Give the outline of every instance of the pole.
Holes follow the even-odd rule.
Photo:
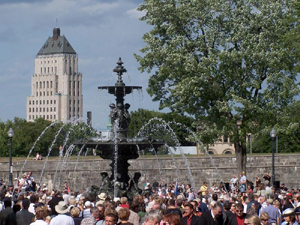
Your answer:
[[[9,182],[8,186],[11,187],[13,186],[12,181],[12,137],[9,138],[10,144],[9,159]]]
[[[250,154],[252,154],[252,134],[250,134],[249,137],[249,142]]]
[[[275,178],[275,154],[274,156],[275,148],[275,137],[272,137],[272,183],[274,186]]]

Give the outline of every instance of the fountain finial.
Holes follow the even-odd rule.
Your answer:
[[[117,83],[123,83],[122,78],[122,74],[128,71],[122,66],[123,63],[120,56],[118,62],[117,61],[118,66],[116,66],[116,68],[112,71],[115,72],[116,72],[118,76],[118,80]]]

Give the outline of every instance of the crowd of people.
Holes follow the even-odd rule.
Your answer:
[[[6,188],[6,184],[1,179],[0,188],[0,225],[72,225],[189,225],[295,225],[300,224],[300,190],[288,188],[283,184],[278,188],[270,186],[269,174],[264,175],[264,182],[257,177],[255,182],[251,184],[247,180],[243,172],[239,179],[234,175],[230,181],[228,187],[222,183],[218,186],[215,182],[209,187],[205,181],[199,190],[193,190],[190,184],[186,184],[182,182],[177,182],[170,184],[146,181],[143,188],[151,191],[151,195],[136,195],[132,200],[125,197],[116,197],[112,199],[105,193],[101,193],[96,197],[82,190],[74,193],[66,182],[61,190],[48,190],[47,185],[35,185],[32,173],[25,173],[12,187]]]

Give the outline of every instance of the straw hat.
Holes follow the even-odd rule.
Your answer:
[[[294,209],[292,208],[288,208],[284,210],[282,214],[282,216],[288,216],[293,214],[294,213]]]
[[[102,194],[98,195],[98,198],[101,200],[105,200],[107,197],[108,196],[104,193],[100,193]]]
[[[60,214],[64,214],[68,212],[68,207],[65,203],[64,201],[60,201],[58,204],[58,205],[55,206],[55,211]]]

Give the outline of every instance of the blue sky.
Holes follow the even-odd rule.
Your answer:
[[[131,111],[140,108],[158,110],[158,103],[152,101],[146,90],[149,74],[141,74],[138,70],[139,65],[132,54],[139,53],[139,51],[145,44],[142,39],[143,34],[150,30],[150,26],[138,19],[143,13],[136,10],[143,0],[0,0],[0,18],[2,22],[0,29],[0,85],[0,100],[1,104],[0,119],[4,121],[15,117],[26,118],[26,98],[31,92],[31,77],[34,71],[34,60],[37,53],[49,36],[52,36],[53,29],[56,25],[56,17],[58,21],[58,26],[61,30],[61,35],[65,35],[79,56],[79,72],[83,73],[84,118],[88,110],[93,112],[93,126],[98,129],[105,128],[108,118],[110,102],[114,102],[114,96],[110,96],[104,91],[98,91],[98,86],[115,84],[117,77],[112,71],[115,67],[119,57],[121,57],[128,72],[123,78],[126,85],[138,85],[143,87],[143,93],[135,92],[131,95],[126,96],[125,101],[131,104]]]

